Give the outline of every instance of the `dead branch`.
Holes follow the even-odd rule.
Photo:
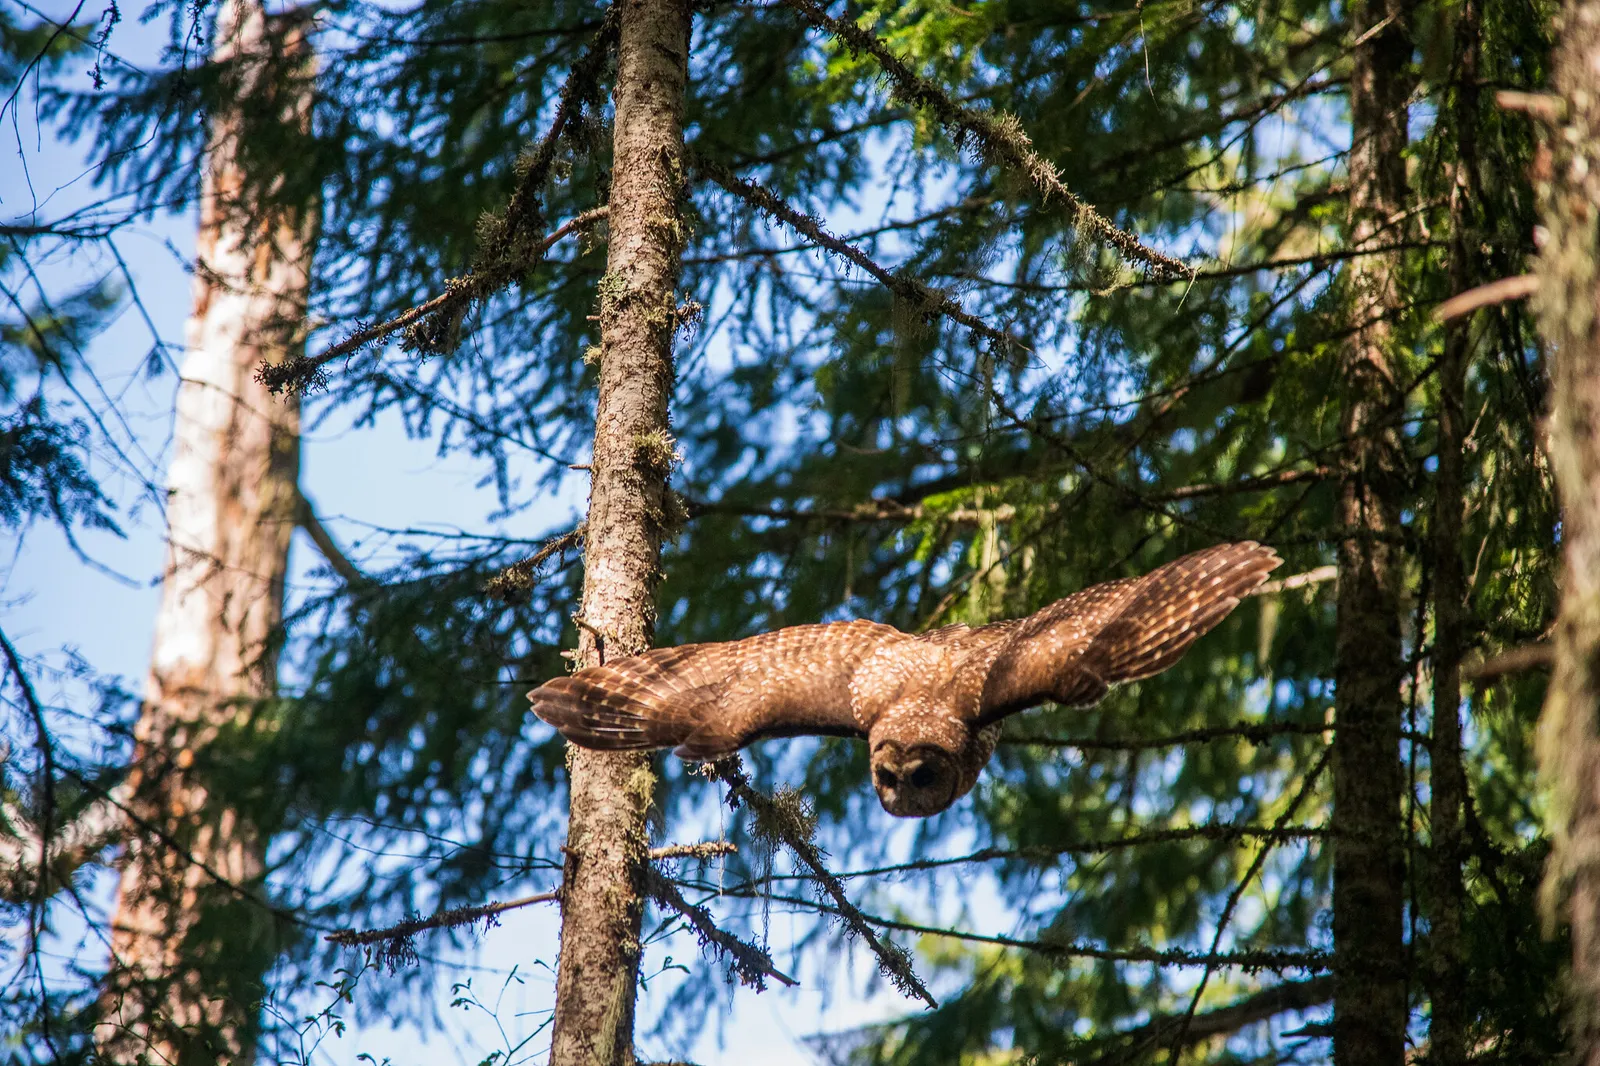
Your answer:
[[[1550,642],[1542,641],[1511,649],[1462,665],[1462,677],[1477,682],[1493,681],[1508,675],[1528,672],[1533,670],[1550,669],[1554,663],[1554,647]]]

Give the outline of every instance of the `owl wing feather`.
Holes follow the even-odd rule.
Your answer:
[[[1049,700],[1067,706],[1089,706],[1099,701],[1113,684],[1149,677],[1173,665],[1198,638],[1216,625],[1281,562],[1272,550],[1250,541],[1221,545],[1185,556],[1138,578],[1127,578],[1095,585],[1056,602],[1027,617],[967,631],[947,638],[971,649],[973,699],[963,701],[966,713],[984,725]]]
[[[852,710],[849,683],[858,664],[887,642],[913,639],[890,626],[858,619],[850,622],[793,626],[737,641],[662,648],[555,679],[528,694],[535,714],[581,746],[606,750],[644,750],[671,746],[683,758],[709,759],[728,754],[760,738],[809,734],[863,736]]]

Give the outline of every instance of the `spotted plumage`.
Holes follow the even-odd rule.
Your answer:
[[[1144,575],[1091,586],[1023,618],[972,628],[959,624],[916,636],[867,620],[790,627],[737,641],[659,649],[554,679],[529,694],[535,714],[581,746],[615,751],[670,747],[685,759],[714,759],[762,738],[798,735],[841,735],[868,741],[875,788],[885,809],[899,816],[927,816],[942,811],[972,788],[994,749],[1003,717],[1044,702],[1088,707],[1116,684],[1150,676],[1174,664],[1195,640],[1217,624],[1281,562],[1270,548],[1244,541],[1193,553]]]

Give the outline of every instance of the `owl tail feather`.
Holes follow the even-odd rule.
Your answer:
[[[670,676],[650,677],[655,671],[641,670],[639,658],[582,670],[574,675],[556,678],[528,694],[534,714],[563,734],[572,743],[595,750],[630,751],[675,748],[686,758],[707,758],[726,753],[702,751],[693,742],[713,703],[694,689],[673,684]]]

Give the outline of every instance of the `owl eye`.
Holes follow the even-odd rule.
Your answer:
[[[922,764],[912,771],[909,777],[909,784],[915,788],[928,788],[935,784],[938,776],[937,771],[927,764]]]
[[[888,788],[895,788],[898,783],[898,779],[895,773],[885,768],[879,768],[876,771],[877,782],[883,787]]]

